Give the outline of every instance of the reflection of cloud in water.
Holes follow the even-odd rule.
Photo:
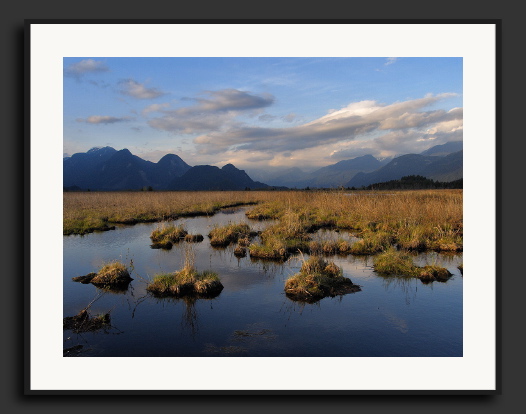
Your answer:
[[[383,312],[383,314],[387,319],[394,327],[396,329],[405,335],[409,330],[406,320],[398,317],[395,315],[391,313]]]

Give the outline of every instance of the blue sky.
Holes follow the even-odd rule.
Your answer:
[[[155,162],[168,153],[175,153],[191,165],[208,164],[220,166],[229,163],[245,169],[295,166],[308,170],[370,153],[379,158],[408,153],[418,153],[432,146],[462,139],[462,58],[383,57],[373,58],[227,58],[137,58],[77,57],[64,59],[64,153],[69,155],[102,146],[111,146],[118,150],[127,148],[134,154]]]

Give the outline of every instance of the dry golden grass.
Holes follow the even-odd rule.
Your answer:
[[[251,204],[259,204],[247,212],[247,218],[276,218],[281,222],[263,235],[263,239],[283,238],[289,241],[285,248],[297,247],[287,245],[299,235],[303,244],[308,240],[304,234],[320,227],[352,229],[365,241],[351,252],[361,254],[372,254],[386,249],[390,243],[408,250],[462,251],[463,245],[463,190],[417,190],[412,191],[357,191],[352,194],[340,191],[250,191],[182,192],[102,192],[64,193],[64,234],[81,234],[120,223],[134,223],[142,221],[159,221],[194,215],[213,214],[222,207]]]
[[[131,224],[139,222],[153,222],[173,219],[186,216],[214,214],[217,210],[224,207],[256,203],[267,199],[264,192],[234,192],[220,191],[216,192],[63,192],[63,234],[83,234],[96,230],[106,230],[113,224]]]

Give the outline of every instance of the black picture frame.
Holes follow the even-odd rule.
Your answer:
[[[393,25],[408,24],[424,24],[429,25],[452,24],[495,25],[496,97],[495,131],[496,149],[495,156],[497,177],[495,182],[500,183],[501,177],[499,161],[501,157],[502,127],[501,111],[502,106],[501,97],[501,30],[501,20],[495,19],[485,20],[293,20],[126,20],[26,20],[25,25],[26,34],[25,41],[25,117],[26,121],[25,140],[25,164],[27,173],[24,182],[26,223],[25,234],[25,252],[28,259],[31,255],[30,245],[31,231],[30,209],[32,204],[30,175],[31,167],[31,122],[31,73],[31,26],[38,24],[70,24],[74,25],[97,24],[210,24],[216,25],[227,24],[251,24],[255,25],[276,24],[385,24]],[[496,395],[501,393],[500,343],[501,333],[498,323],[496,329],[496,370],[495,389],[491,390],[359,390],[217,390],[134,390],[133,394],[180,395],[304,395],[308,394],[319,395],[441,395]],[[31,269],[27,259],[24,271],[26,309],[25,332],[25,394],[30,395],[66,395],[70,394],[103,395],[128,394],[132,391],[112,390],[31,390],[31,363],[30,308]],[[495,273],[496,277],[496,321],[500,321],[501,298],[501,282],[498,273],[501,263],[500,251],[496,251],[497,268]],[[497,204],[497,228],[500,228],[500,209]],[[498,200],[501,196],[498,184],[495,192]],[[500,231],[497,231],[496,245],[500,244]]]

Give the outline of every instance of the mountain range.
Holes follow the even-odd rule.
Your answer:
[[[433,180],[448,182],[462,178],[462,142],[450,142],[430,148],[420,154],[407,154],[391,159],[379,160],[371,155],[366,155],[343,161],[309,172],[305,172],[296,167],[274,171],[256,171],[247,173],[231,164],[220,167],[206,165],[190,166],[175,154],[167,154],[156,163],[145,160],[133,154],[126,148],[118,151],[111,147],[93,148],[85,153],[78,153],[63,159],[63,186],[66,191],[81,190],[107,191],[151,189],[156,190],[232,190],[285,188],[320,188],[353,187],[358,188],[376,183],[399,179],[404,176],[413,175],[420,175]],[[254,181],[248,174],[257,179],[266,182]]]

